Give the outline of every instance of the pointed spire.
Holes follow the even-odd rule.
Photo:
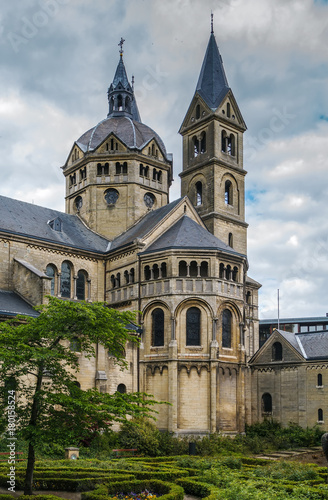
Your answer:
[[[141,122],[141,120],[134,94],[133,86],[130,85],[123,60],[123,44],[125,40],[122,37],[119,43],[120,49],[120,57],[113,81],[108,90],[109,112],[108,117],[126,116],[136,121]]]
[[[211,33],[209,41],[203,62],[200,74],[196,88],[196,90],[212,110],[217,109],[217,108],[227,93],[230,89],[224,70],[222,58],[219,52],[216,42],[213,29],[213,14],[211,14]]]

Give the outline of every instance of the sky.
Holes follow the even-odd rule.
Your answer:
[[[246,219],[249,225],[248,242],[249,275],[263,285],[260,291],[260,318],[277,318],[277,288],[280,295],[280,318],[325,316],[328,311],[326,286],[328,275],[328,1],[317,0],[25,0],[2,2],[0,17],[0,167],[1,175],[0,194],[64,211],[64,178],[60,168],[65,162],[74,141],[106,116],[108,111],[107,90],[113,78],[119,58],[118,42],[124,37],[124,61],[129,79],[134,75],[136,96],[142,121],[157,132],[174,158],[174,180],[170,196],[171,201],[180,195],[179,173],[182,166],[182,141],[178,131],[193,96],[210,34],[210,15],[214,13],[214,31],[229,83],[248,127],[244,137],[244,167],[246,171]]]

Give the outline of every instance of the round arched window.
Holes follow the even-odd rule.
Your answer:
[[[77,196],[75,199],[74,204],[75,202],[75,206],[78,211],[82,208],[83,202],[83,200],[81,196]]]
[[[119,194],[117,190],[115,189],[109,189],[105,191],[105,199],[108,205],[115,205],[119,197]]]
[[[144,202],[147,208],[152,208],[155,202],[155,197],[151,192],[150,194],[149,192],[144,195]]]

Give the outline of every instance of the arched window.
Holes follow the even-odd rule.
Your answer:
[[[121,111],[123,110],[123,102],[122,95],[119,94],[118,97],[117,101],[118,105],[118,110]]]
[[[231,310],[225,309],[222,314],[222,347],[227,348],[231,348],[232,338],[232,315],[230,311]]]
[[[228,244],[232,249],[233,247],[233,234],[231,233],[229,233],[228,240]]]
[[[222,152],[227,152],[227,135],[225,130],[222,130],[221,135],[221,148]]]
[[[246,296],[246,302],[247,304],[251,304],[251,292],[249,291],[247,291]]]
[[[127,174],[128,168],[127,162],[124,162],[122,166],[122,170],[123,174]]]
[[[98,163],[97,166],[97,176],[101,176],[102,174],[102,167],[101,163]]]
[[[161,308],[156,308],[152,313],[152,345],[155,346],[163,346],[164,344],[164,312]]]
[[[200,310],[196,307],[192,307],[187,310],[186,317],[186,346],[199,346],[201,338],[200,326],[201,314]]]
[[[162,171],[158,171],[157,176],[158,182],[160,182],[161,184],[162,180]]]
[[[117,387],[117,392],[122,393],[120,394],[125,394],[126,392],[126,388],[125,384],[119,384]]]
[[[272,398],[271,394],[268,393],[264,393],[262,396],[261,401],[261,405],[262,413],[268,414],[272,414]]]
[[[227,117],[230,118],[231,114],[231,108],[230,103],[227,103]]]
[[[153,279],[158,279],[159,277],[159,266],[156,264],[154,264],[153,267]]]
[[[206,151],[206,134],[204,131],[201,136],[200,147],[200,151],[201,153],[205,153]]]
[[[317,379],[317,386],[322,387],[323,385],[323,381],[322,374],[318,374]]]
[[[109,163],[105,163],[104,168],[104,175],[108,175],[109,173]]]
[[[198,266],[196,261],[192,261],[191,263],[190,261],[190,276],[193,277],[197,277],[198,275]]]
[[[322,409],[318,409],[318,422],[322,422],[324,421],[323,416],[323,411]]]
[[[230,180],[227,180],[225,183],[225,204],[229,205],[233,205],[233,195],[232,184]]]
[[[55,285],[56,273],[56,269],[54,265],[50,264],[46,266],[46,275],[51,278],[51,285],[50,293],[53,297],[55,294]]]
[[[116,162],[116,174],[121,174],[121,164],[118,162]]]
[[[198,206],[202,205],[202,184],[199,180],[195,185],[196,191],[196,206]]]
[[[180,277],[184,277],[187,276],[187,263],[184,261],[180,261],[179,264],[179,275]]]
[[[113,152],[114,149],[114,140],[115,139],[111,138],[110,147]]]
[[[131,112],[131,108],[130,103],[131,102],[129,97],[127,96],[125,100],[125,107],[126,111],[130,113]]]
[[[231,279],[231,267],[232,266],[228,265],[226,267],[226,279],[229,280]]]
[[[70,298],[71,296],[71,266],[69,262],[65,261],[62,263],[61,270],[61,282],[60,287],[61,297]]]
[[[144,176],[147,178],[149,178],[149,166],[146,166],[144,170]]]
[[[135,281],[135,272],[134,268],[131,268],[130,271],[129,281],[130,283],[134,283]]]
[[[164,263],[161,263],[161,276],[162,278],[166,278],[167,276],[167,267],[166,262],[162,262]]]
[[[208,277],[208,262],[204,261],[202,263],[201,261],[200,272],[201,277]]]
[[[144,272],[144,279],[146,280],[150,280],[151,278],[150,266],[148,264],[146,267],[145,265]]]
[[[125,284],[128,284],[129,282],[129,273],[126,269],[126,271],[124,271],[124,280]]]
[[[115,288],[116,284],[115,276],[113,275],[111,275],[111,282],[112,288]]]
[[[233,134],[229,134],[231,135],[227,137],[227,151],[226,151],[229,155],[234,156],[235,156],[235,137]]]
[[[116,278],[116,286],[119,287],[121,286],[121,277],[120,273],[117,273]]]
[[[140,164],[139,167],[139,175],[143,177],[145,174],[145,170],[143,164]]]
[[[198,156],[199,152],[199,142],[197,137],[195,135],[192,139],[193,147],[193,156],[196,157]]]
[[[197,104],[196,109],[196,119],[199,119],[200,117],[200,106],[201,105]]]
[[[76,296],[78,300],[85,300],[86,279],[86,275],[84,271],[80,270],[79,270],[77,275],[76,286]]]
[[[156,155],[155,154],[155,146],[153,143],[151,147],[152,149],[152,156]]]
[[[238,281],[238,267],[236,266],[235,265],[232,271],[232,280],[236,282]]]
[[[225,268],[223,263],[220,263],[219,270],[219,277],[220,279],[224,279],[225,277]]]
[[[275,342],[272,347],[272,360],[275,361],[281,361],[283,357],[283,355],[282,344],[279,342]]]

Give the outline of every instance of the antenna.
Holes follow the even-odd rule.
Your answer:
[[[280,327],[280,320],[279,305],[279,289],[277,289],[277,295],[278,311],[278,331]]]

